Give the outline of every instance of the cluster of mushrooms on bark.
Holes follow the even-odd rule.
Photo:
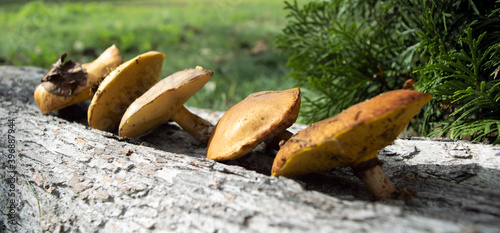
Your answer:
[[[329,170],[344,165],[350,166],[356,176],[360,178],[376,199],[381,200],[388,198],[406,199],[411,198],[412,193],[404,188],[396,188],[381,168],[381,163],[377,158],[377,151],[392,143],[424,105],[430,101],[433,96],[415,90],[403,89],[390,91],[350,107],[335,116],[312,124],[294,135],[287,130],[298,118],[301,100],[299,88],[276,91],[265,91],[253,93],[226,111],[215,126],[204,119],[192,113],[184,106],[185,102],[206,84],[213,77],[213,72],[199,66],[195,68],[183,70],[159,80],[165,54],[157,51],[150,51],[139,55],[125,62],[118,48],[113,45],[107,49],[94,61],[84,64],[66,61],[66,54],[62,55],[35,90],[34,97],[39,109],[45,114],[87,100],[91,99],[87,116],[89,126],[96,129],[117,132],[120,137],[133,138],[146,134],[154,128],[171,120],[175,122],[207,148],[206,157],[216,161],[234,160],[246,155],[258,145],[264,143],[277,151],[272,168],[272,176],[293,177],[299,175]]]

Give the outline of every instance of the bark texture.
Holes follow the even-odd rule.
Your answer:
[[[248,155],[236,161],[221,163],[205,159],[205,149],[193,138],[173,123],[166,124],[135,140],[126,140],[113,133],[90,129],[86,122],[87,102],[46,115],[42,114],[33,101],[33,91],[47,71],[41,68],[0,66],[0,148],[2,152],[0,182],[2,188],[0,226],[2,232],[144,232],[500,232],[500,147],[454,140],[419,138],[401,138],[379,152],[379,159],[384,162],[382,168],[397,187],[416,191],[417,195],[407,202],[395,200],[375,201],[361,181],[355,177],[349,167],[342,167],[329,172],[306,175],[294,179],[269,177],[270,171],[275,152],[261,145]],[[193,112],[215,124],[223,113],[206,110],[189,108]],[[15,153],[9,153],[9,135],[15,137]],[[305,126],[295,125],[289,130],[295,132]],[[14,119],[12,128],[8,122]]]

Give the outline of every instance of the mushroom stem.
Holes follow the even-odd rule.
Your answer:
[[[207,144],[212,130],[214,126],[209,122],[202,118],[192,113],[187,109],[183,106],[170,118],[178,124],[189,134],[205,145]]]
[[[265,140],[266,146],[267,147],[268,147],[275,150],[279,150],[282,144],[287,141],[294,135],[290,131],[286,130],[276,136],[271,138],[266,141]]]
[[[389,198],[396,198],[398,195],[398,190],[391,181],[381,168],[381,162],[375,156],[374,158],[366,162],[354,165],[350,164],[354,171],[356,176],[361,179],[370,192],[375,196],[377,200],[383,200]]]

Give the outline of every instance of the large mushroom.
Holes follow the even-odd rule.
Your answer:
[[[90,63],[81,64],[71,61],[65,61],[67,54],[61,55],[57,62],[53,64],[51,69],[34,91],[34,99],[41,111],[45,114],[92,98],[94,92],[92,87],[98,83],[99,79],[103,77],[123,62],[122,56],[116,46],[112,45],[103,52],[100,56]]]
[[[163,79],[141,96],[134,101],[128,108],[121,120],[119,128],[119,136],[133,138],[143,134],[157,126],[165,123],[170,120],[172,120],[179,124],[184,130],[205,145],[213,127],[212,124],[187,110],[183,104],[207,83],[213,77],[213,72],[198,66],[194,69],[188,69],[177,72]]]
[[[272,176],[283,176],[290,177],[310,173],[324,171],[346,164],[350,166],[371,192],[377,199],[398,198],[400,193],[380,167],[381,163],[377,157],[377,151],[392,143],[409,122],[430,99],[431,95],[412,90],[395,90],[377,96],[371,99],[352,106],[333,117],[313,124],[299,132],[287,141],[278,152],[273,164],[272,171]]]
[[[149,51],[133,58],[122,64],[114,70],[102,81],[93,98],[88,110],[88,122],[90,127],[102,130],[114,130],[118,125],[123,115],[127,108],[136,98],[140,96],[156,83],[158,82],[165,54],[155,51]]]
[[[272,138],[279,138],[276,141],[286,140],[293,135],[287,130],[297,119],[301,101],[300,96],[300,90],[297,88],[280,91],[265,91],[251,94],[243,100],[229,109],[220,119],[211,134],[207,150],[207,158],[219,161],[238,159],[248,153],[261,143],[265,141],[273,141]]]

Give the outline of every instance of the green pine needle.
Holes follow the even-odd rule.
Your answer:
[[[459,39],[468,50],[462,49],[458,52],[446,52],[437,58],[441,60],[439,64],[431,65],[417,69],[417,71],[423,73],[425,77],[438,74],[441,78],[437,79],[432,79],[426,84],[431,87],[430,92],[445,100],[448,99],[453,111],[448,114],[448,117],[453,118],[453,121],[446,120],[436,123],[442,127],[430,135],[433,136],[440,136],[449,132],[451,137],[457,138],[461,138],[466,135],[471,135],[474,141],[482,141],[486,139],[493,143],[498,143],[498,124],[500,121],[500,84],[500,80],[480,81],[487,59],[494,50],[497,45],[488,48],[484,51],[480,51],[480,43],[487,33],[483,33],[477,38],[473,38],[472,33],[472,28],[468,28],[466,32],[466,37]]]

